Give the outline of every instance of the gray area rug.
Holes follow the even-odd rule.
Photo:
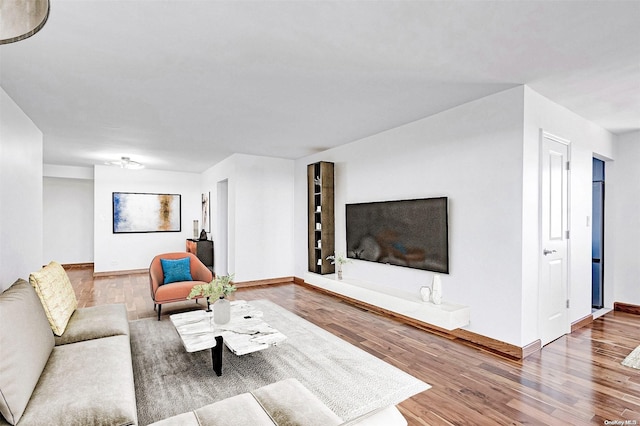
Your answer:
[[[269,301],[259,300],[249,303],[264,313],[263,319],[287,336],[287,340],[274,347],[259,352],[238,357],[225,348],[223,355],[223,374],[218,378],[212,370],[211,350],[194,353],[186,353],[177,333],[167,317],[159,322],[155,319],[144,319],[130,322],[133,365],[139,424],[145,425],[170,416],[193,410],[213,402],[291,377],[296,378],[345,421],[380,407],[396,404],[431,387],[427,384],[358,348]]]
[[[638,346],[627,357],[622,361],[622,365],[630,367],[637,369],[640,369],[640,346]]]

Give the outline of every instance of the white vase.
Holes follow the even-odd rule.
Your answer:
[[[440,278],[437,274],[433,278],[431,295],[431,299],[434,304],[438,305],[442,303],[442,291]]]
[[[342,272],[342,267],[343,266],[339,265],[338,264],[337,273],[338,280],[342,280],[343,277]]]
[[[431,288],[427,286],[423,286],[420,290],[421,298],[424,302],[429,302],[431,299]]]
[[[199,221],[197,220],[193,220],[193,238],[194,240],[198,240],[199,236]]]
[[[229,301],[221,297],[213,305],[213,312],[214,322],[217,324],[227,324],[230,320],[230,307],[231,305]]]

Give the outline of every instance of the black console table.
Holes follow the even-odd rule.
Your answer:
[[[206,266],[214,273],[214,248],[213,241],[209,240],[186,239],[186,251],[192,253],[197,256],[202,263]]]

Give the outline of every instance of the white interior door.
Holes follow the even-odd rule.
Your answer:
[[[568,320],[568,257],[569,253],[568,240],[568,211],[569,149],[568,142],[542,132],[541,140],[540,219],[540,284],[539,305],[540,333],[541,343],[544,345],[562,336],[570,331]]]

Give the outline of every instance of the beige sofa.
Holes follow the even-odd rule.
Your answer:
[[[20,279],[0,295],[0,414],[0,425],[71,425],[86,426],[93,425],[116,426],[137,424],[137,417],[128,320],[124,305],[107,305],[75,309],[62,335],[54,336],[42,305],[33,287],[26,281]],[[406,426],[407,422],[395,406],[385,407],[345,423],[297,380],[287,379],[256,390],[213,403],[199,409],[157,422],[154,426],[279,425],[331,426],[336,425],[383,426]]]
[[[245,425],[258,426],[289,425],[322,426],[352,425],[365,426],[406,426],[407,422],[395,406],[386,407],[372,412],[347,422],[343,421],[327,407],[311,392],[295,379],[287,379],[258,389],[251,392],[242,394],[213,403],[191,412],[181,414],[155,423],[151,426],[214,426]]]
[[[128,321],[124,305],[108,305],[76,309],[61,336],[54,335],[37,294],[29,283],[20,279],[0,295],[0,414],[0,424],[29,425],[137,425],[137,417]]]

